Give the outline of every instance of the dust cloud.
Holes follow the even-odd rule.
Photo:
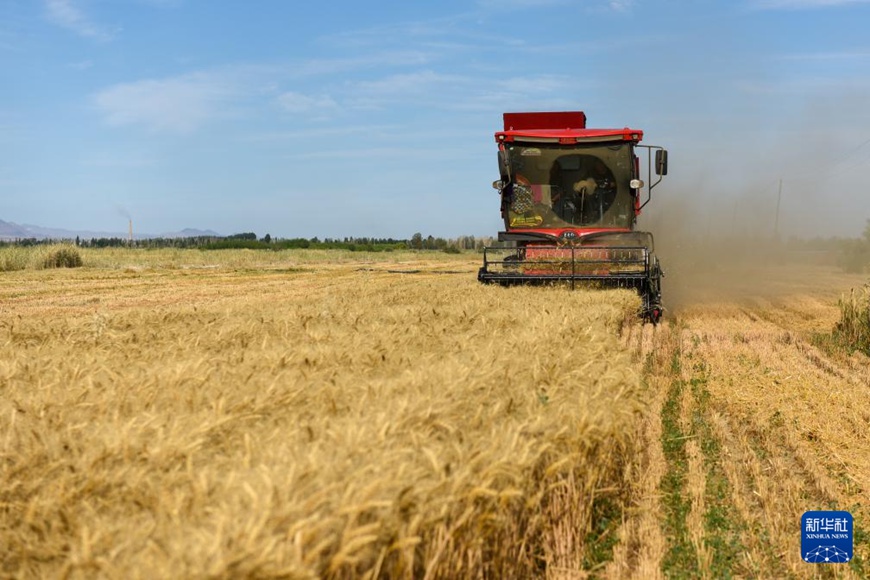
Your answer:
[[[639,219],[638,229],[652,232],[665,275],[662,284],[663,301],[667,311],[673,315],[690,306],[717,301],[732,301],[748,303],[785,297],[789,294],[849,291],[838,286],[851,283],[843,280],[837,238],[812,235],[801,236],[788,226],[796,218],[809,220],[813,218],[811,205],[807,204],[803,215],[796,215],[796,207],[791,208],[788,220],[783,219],[783,207],[777,211],[778,182],[770,199],[760,200],[746,193],[718,198],[713,202],[697,193],[703,188],[682,188],[658,195],[658,189],[653,191],[653,199]]]
[[[649,132],[650,140],[669,149],[669,175],[652,191],[651,200],[639,218],[638,229],[653,232],[664,272],[663,297],[666,309],[674,311],[691,304],[724,298],[749,300],[786,295],[811,284],[832,286],[842,283],[838,239],[860,239],[870,217],[870,194],[866,187],[870,173],[870,110],[865,106],[870,90],[862,85],[845,90],[820,94],[794,94],[776,112],[756,106],[749,93],[725,111],[712,111],[701,119],[688,113],[669,115],[669,122]]]

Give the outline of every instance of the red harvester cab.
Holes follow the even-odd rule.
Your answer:
[[[661,316],[660,280],[662,273],[653,251],[652,234],[634,230],[637,216],[649,200],[649,193],[667,173],[667,152],[659,147],[639,145],[644,132],[634,129],[588,129],[584,112],[504,113],[504,130],[496,132],[500,178],[492,185],[500,192],[505,231],[499,232],[499,241],[508,243],[509,248],[486,248],[478,278],[481,282],[507,284],[569,281],[573,286],[578,282],[595,282],[608,286],[631,287],[637,289],[643,300],[642,316],[655,323]],[[644,183],[641,179],[641,163],[635,150],[645,148],[648,181],[654,165],[658,180],[648,186],[646,200],[641,200]]]

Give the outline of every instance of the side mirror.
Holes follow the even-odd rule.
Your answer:
[[[668,171],[668,154],[667,150],[657,149],[655,156],[655,171],[657,175],[662,176],[666,176]]]
[[[506,151],[502,150],[498,150],[498,161],[499,175],[504,176],[510,175],[510,173],[508,165],[509,165]]]

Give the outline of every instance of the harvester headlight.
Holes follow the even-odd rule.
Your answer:
[[[639,189],[643,187],[644,186],[644,182],[642,180],[638,179],[632,179],[630,182],[630,187],[633,189]]]
[[[505,184],[502,180],[495,180],[497,181],[493,181],[492,186],[494,189],[501,190],[504,188]]]

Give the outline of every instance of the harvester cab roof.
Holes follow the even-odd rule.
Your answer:
[[[591,141],[613,141],[630,140],[638,143],[643,137],[643,131],[626,128],[622,129],[590,129],[586,127],[586,117],[584,112],[572,112],[512,113],[504,113],[504,130],[495,133],[497,143],[519,141],[543,142],[548,141],[566,145]]]
[[[658,282],[661,273],[652,251],[652,234],[635,231],[637,217],[650,198],[650,192],[667,172],[667,152],[660,147],[640,145],[644,131],[626,127],[619,129],[586,128],[586,115],[579,111],[553,112],[505,113],[503,130],[495,132],[500,178],[493,183],[501,197],[501,213],[506,227],[499,235],[499,241],[517,248],[506,269],[485,258],[479,277],[480,281],[507,283],[571,280],[572,285],[578,280],[594,279],[619,285],[644,285],[644,315],[656,322],[661,313]],[[606,256],[595,260],[602,267],[585,268],[578,274],[575,262],[581,248],[620,250],[618,264]],[[541,262],[555,261],[559,265],[570,249],[572,265],[569,273],[562,264],[555,270],[540,267]],[[646,149],[647,186],[646,199],[642,200],[645,184],[641,177],[641,163],[636,151]],[[537,256],[535,269],[520,268],[530,254]],[[559,249],[556,253],[543,249],[549,245]],[[659,180],[652,183],[653,168]],[[638,269],[642,270],[644,281],[639,281]],[[627,258],[632,264],[623,263]]]

